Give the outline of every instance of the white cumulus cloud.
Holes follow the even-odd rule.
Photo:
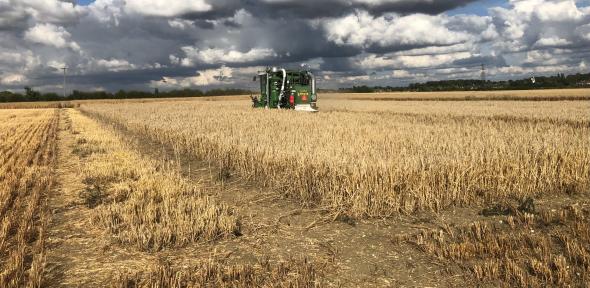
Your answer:
[[[199,71],[198,76],[186,77],[163,77],[163,81],[152,81],[151,84],[152,87],[168,88],[184,88],[215,85],[234,83],[233,79],[233,69],[229,67],[223,66],[218,69],[208,69],[203,71]]]
[[[108,70],[106,71],[117,72],[122,71],[131,70],[136,68],[136,65],[130,63],[126,60],[118,59],[100,59],[94,62],[100,68]]]
[[[70,48],[75,51],[80,51],[80,47],[75,41],[71,40],[71,34],[62,27],[46,23],[48,24],[38,24],[25,32],[24,38],[30,42],[37,43],[58,48]]]
[[[126,10],[136,13],[153,16],[172,17],[195,12],[205,12],[211,10],[212,6],[203,0],[187,0],[181,1],[159,0],[126,0]]]
[[[456,31],[451,31],[445,25],[449,22],[442,16],[433,16],[421,14],[416,14],[405,16],[391,15],[375,17],[364,11],[357,11],[356,13],[340,18],[325,21],[324,28],[328,39],[339,45],[351,45],[361,47],[369,47],[376,44],[381,47],[402,46],[450,45],[467,41],[471,38],[467,33]]]
[[[5,85],[15,85],[23,83],[28,79],[25,75],[19,74],[8,73],[6,74],[0,74],[0,84]]]
[[[182,49],[186,56],[185,58],[181,59],[172,55],[170,58],[172,62],[179,62],[184,66],[191,66],[197,63],[213,64],[232,63],[243,63],[252,62],[265,59],[276,56],[275,52],[271,49],[263,48],[253,48],[246,52],[243,52],[231,49],[218,49],[214,48],[200,49],[190,46],[184,46]]]

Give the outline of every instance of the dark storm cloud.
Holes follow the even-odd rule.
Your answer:
[[[590,64],[590,8],[576,7],[574,0],[527,0],[513,1],[501,8],[492,9],[489,16],[465,15],[446,15],[445,11],[469,4],[474,0],[414,0],[192,0],[188,2],[176,0],[97,0],[89,6],[73,5],[74,0],[0,0],[0,90],[33,85],[40,89],[59,90],[61,79],[60,71],[56,67],[68,66],[72,85],[77,89],[153,89],[153,83],[165,77],[173,78],[179,86],[215,87],[227,84],[215,77],[220,73],[233,72],[233,80],[227,82],[235,86],[252,84],[244,81],[261,66],[297,67],[302,63],[310,64],[322,78],[322,86],[347,85],[352,81],[383,85],[391,85],[429,78],[477,77],[477,66],[484,63],[491,74],[532,73],[557,69],[582,70]],[[164,11],[155,8],[162,6],[174,8]]]
[[[369,11],[378,15],[383,13],[383,11],[388,12],[396,12],[406,14],[414,13],[437,14],[478,1],[476,0],[440,0],[436,1],[389,1],[390,3],[385,2],[384,4],[374,6],[362,5]]]
[[[252,4],[249,4],[250,1],[246,0],[213,0],[211,1],[205,1],[212,7],[209,11],[185,13],[179,16],[185,19],[189,19],[193,20],[200,19],[212,20],[226,18],[233,16],[238,10],[243,9],[247,7],[252,7]]]
[[[285,20],[278,20],[268,27],[264,27],[264,37],[270,40],[275,51],[282,55],[289,54],[285,59],[289,61],[304,61],[311,58],[324,57],[330,58],[335,57],[351,57],[359,54],[361,50],[355,47],[342,47],[328,40],[324,37],[323,32],[318,28],[311,27],[306,21],[298,20],[293,21]],[[280,33],[275,33],[276,29],[273,27],[280,27]]]
[[[347,57],[332,57],[330,58],[325,58],[323,63],[321,64],[320,69],[322,70],[338,72],[353,71],[357,70],[357,66],[356,68],[353,62],[352,64],[351,58]]]
[[[437,14],[477,1],[478,0],[440,0],[436,1],[426,0],[383,0],[379,1],[347,0],[325,0],[321,1],[313,0],[210,0],[206,2],[213,7],[209,11],[186,13],[180,16],[186,19],[217,19],[227,17],[231,17],[237,11],[243,9],[255,16],[261,18],[311,19],[325,17],[337,17],[345,15],[359,9],[365,10],[375,15],[379,15],[392,12],[404,14],[416,13]]]
[[[391,12],[406,14],[414,13],[437,14],[462,6],[475,1],[476,0],[442,0],[438,1],[420,0],[400,0],[396,1],[386,0],[379,1],[329,0],[322,1],[312,0],[298,0],[294,1],[246,1],[254,8],[247,10],[257,16],[270,18],[277,17],[285,17],[289,18],[295,15],[300,18],[339,17],[350,13],[359,9],[368,11],[374,15],[380,15]],[[250,5],[245,5],[242,7],[247,7]]]
[[[68,81],[82,87],[103,87],[108,90],[115,91],[127,87],[133,89],[146,90],[145,83],[152,81],[160,81],[165,74],[168,77],[190,77],[200,75],[192,68],[181,68],[140,69],[126,71],[104,72],[97,72],[85,74],[72,75],[68,75]],[[32,85],[41,85],[44,83],[58,83],[63,81],[63,75],[55,72],[61,72],[51,68],[46,68],[45,73],[37,72],[32,78]],[[14,88],[23,88],[17,86]]]
[[[436,46],[441,47],[448,46],[452,45],[435,45],[427,43],[419,44],[414,44],[410,45],[404,44],[398,45],[384,46],[377,43],[374,43],[364,49],[365,52],[377,54],[384,54],[394,52],[407,51],[411,50],[424,48]]]
[[[489,67],[491,66],[496,67],[503,67],[507,66],[506,60],[501,56],[476,56],[467,58],[459,59],[452,62],[451,67],[478,67],[483,64]]]
[[[14,10],[10,9],[9,4],[4,4],[0,3],[0,31],[5,30],[21,30],[26,28],[27,22],[29,16],[23,11]]]
[[[166,68],[162,69],[140,69],[127,71],[111,72],[93,73],[85,75],[74,75],[70,80],[81,85],[109,87],[112,91],[124,86],[130,86],[147,83],[151,81],[158,81],[162,79],[163,75],[170,77],[188,77],[198,75],[198,73],[194,69],[184,68]]]

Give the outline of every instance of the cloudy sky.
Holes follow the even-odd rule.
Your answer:
[[[83,90],[153,89],[237,87],[254,88],[251,77],[263,66],[297,67],[305,62],[320,75],[323,88],[348,87],[354,85],[402,85],[429,80],[479,78],[481,64],[485,63],[489,79],[519,78],[545,74],[590,72],[590,0],[270,0],[0,0],[0,90],[18,90],[27,85],[46,91],[60,91],[62,67],[67,66],[71,88]]]

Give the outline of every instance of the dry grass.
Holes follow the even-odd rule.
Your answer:
[[[160,250],[166,247],[176,247],[199,241],[207,241],[239,234],[240,229],[238,220],[230,208],[222,204],[217,203],[206,195],[203,188],[188,182],[172,169],[165,167],[158,163],[146,159],[126,145],[113,131],[107,130],[78,112],[71,110],[72,128],[77,134],[77,145],[75,152],[86,161],[82,172],[87,189],[80,194],[86,204],[96,210],[95,222],[106,229],[119,243],[132,245],[142,250]]]
[[[554,113],[549,118],[521,116],[518,121],[508,118],[454,116],[446,114],[426,114],[422,115],[389,113],[326,112],[313,115],[281,111],[251,110],[245,102],[176,102],[172,103],[144,103],[140,105],[90,105],[81,107],[88,114],[120,124],[126,128],[167,145],[215,163],[224,169],[234,171],[264,185],[274,187],[301,200],[304,205],[318,205],[355,216],[388,216],[399,212],[408,213],[418,210],[439,210],[451,206],[488,202],[511,198],[519,199],[546,194],[566,194],[587,193],[590,186],[590,126],[570,122],[567,109],[556,104]],[[423,109],[417,104],[415,110]]]
[[[264,259],[255,264],[232,265],[218,261],[210,260],[189,268],[174,268],[168,263],[155,265],[145,272],[134,274],[121,274],[114,282],[114,287],[126,288],[145,287],[177,288],[204,287],[318,287],[318,277],[322,269],[305,259],[299,260],[293,259],[272,263],[268,259]]]
[[[581,287],[590,282],[590,208],[577,204],[558,209],[543,211],[537,214],[521,212],[503,218],[498,222],[476,222],[466,227],[454,228],[446,226],[439,230],[423,231],[407,240],[424,252],[436,256],[439,260],[457,263],[469,272],[472,277],[483,283],[500,283],[504,286],[531,287]]]
[[[49,109],[45,110],[17,110],[0,114],[0,287],[40,287],[45,261],[45,236],[48,219],[48,214],[46,202],[47,195],[54,184],[54,178],[53,174],[56,144],[57,129],[59,118],[56,110]]]

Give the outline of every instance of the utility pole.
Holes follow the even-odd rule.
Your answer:
[[[63,97],[65,98],[67,97],[66,93],[67,95],[66,82],[66,72],[68,68],[66,67],[62,67],[64,78],[63,79]]]

